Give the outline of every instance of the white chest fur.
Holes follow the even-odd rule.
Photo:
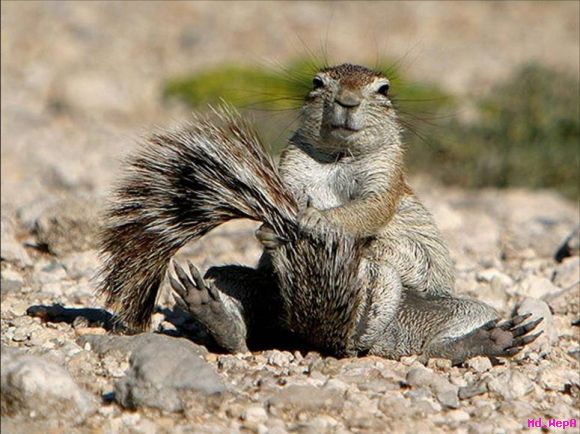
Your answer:
[[[293,166],[293,173],[285,175],[285,181],[289,184],[300,198],[310,197],[311,205],[319,209],[325,209],[340,206],[350,201],[356,196],[358,183],[355,164],[345,164],[341,162],[333,163],[321,163],[309,158],[305,158],[299,165],[303,167]]]

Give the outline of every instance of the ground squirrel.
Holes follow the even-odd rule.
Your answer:
[[[320,70],[302,108],[301,123],[281,157],[278,169],[274,166],[251,127],[238,114],[226,109],[216,111],[218,120],[197,117],[192,124],[173,132],[158,132],[133,160],[112,204],[103,236],[104,262],[101,287],[109,304],[130,327],[143,328],[149,324],[158,289],[172,256],[180,247],[229,219],[250,218],[264,223],[256,235],[266,248],[257,268],[234,266],[211,267],[203,278],[191,263],[187,274],[178,264],[170,281],[180,305],[209,330],[218,344],[228,351],[247,351],[248,343],[276,345],[285,339],[297,339],[301,345],[339,356],[373,354],[391,358],[420,353],[427,357],[447,357],[458,363],[474,355],[511,356],[538,336],[528,334],[541,320],[523,324],[527,316],[519,316],[499,324],[496,310],[478,301],[453,296],[454,275],[448,251],[431,217],[405,182],[401,130],[389,93],[389,80],[382,74],[357,65],[345,64]]]

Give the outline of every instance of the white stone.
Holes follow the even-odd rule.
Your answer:
[[[537,333],[543,330],[543,334],[535,341],[524,348],[527,350],[541,349],[541,351],[547,354],[551,351],[551,347],[558,343],[558,332],[555,326],[552,314],[548,305],[544,301],[527,297],[518,306],[516,310],[517,314],[520,315],[531,313],[533,315],[525,321],[528,322],[535,320],[539,318],[543,318],[543,321],[532,331],[529,333]]]
[[[566,289],[570,288],[580,283],[580,257],[577,256],[573,257],[569,257],[564,259],[561,264],[558,265],[555,271],[554,282],[558,287]]]
[[[559,292],[561,289],[553,284],[548,278],[530,275],[517,284],[514,289],[515,293],[520,295],[539,299],[545,296]]]
[[[268,419],[268,415],[265,409],[261,406],[251,406],[246,409],[243,414],[242,417],[245,422],[256,425],[264,422]]]
[[[492,366],[491,362],[488,357],[479,356],[468,360],[466,363],[467,366],[474,371],[480,373],[490,370]]]
[[[517,399],[529,393],[533,390],[533,383],[523,374],[518,371],[506,371],[497,377],[491,378],[488,384],[489,390],[499,395],[506,400],[510,400]]]

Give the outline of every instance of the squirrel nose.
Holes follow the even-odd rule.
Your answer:
[[[348,108],[356,107],[360,104],[362,100],[362,96],[354,92],[347,89],[341,88],[335,98],[336,103],[343,107]]]

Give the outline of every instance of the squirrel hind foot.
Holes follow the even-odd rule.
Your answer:
[[[478,356],[499,357],[512,357],[519,353],[525,346],[535,341],[544,331],[533,334],[529,334],[543,321],[543,317],[526,323],[523,322],[531,315],[527,315],[521,315],[502,322],[495,320],[488,322],[467,335],[457,340],[454,344],[456,352],[453,358],[454,364],[458,364],[463,362],[470,357]]]
[[[208,329],[218,345],[228,351],[233,352],[247,352],[245,322],[237,315],[238,309],[232,309],[211,280],[204,279],[197,268],[188,260],[189,275],[178,263],[173,262],[175,276],[169,276],[169,281],[174,292],[177,305]]]
[[[502,322],[498,318],[488,322],[465,335],[455,339],[441,338],[431,342],[423,352],[426,358],[437,357],[448,358],[452,360],[453,365],[460,365],[468,359],[477,356],[486,356],[491,358],[504,357],[512,357],[519,353],[525,346],[535,341],[544,331],[531,334],[543,320],[543,317],[529,322],[525,322],[530,316],[529,314],[517,316]]]

